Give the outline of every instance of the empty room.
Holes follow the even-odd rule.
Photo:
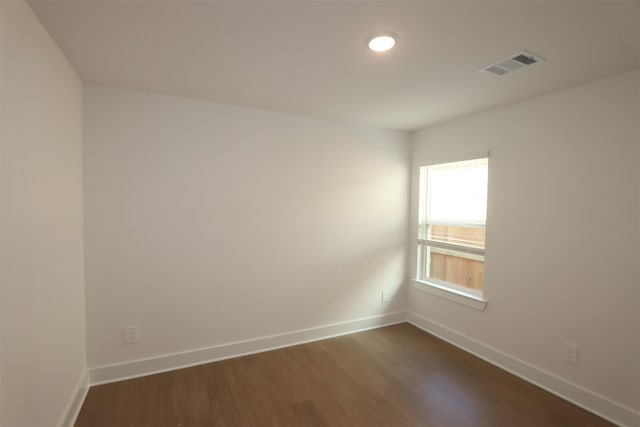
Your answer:
[[[379,0],[0,0],[0,427],[200,426],[640,426],[640,1],[632,0]]]

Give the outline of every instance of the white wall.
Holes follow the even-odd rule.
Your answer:
[[[1,1],[1,165],[0,171],[1,211],[1,345],[0,386],[2,391],[0,424],[4,426],[53,426],[64,422],[86,372],[86,356],[84,292],[82,172],[82,83],[25,2],[21,1]]]
[[[89,365],[95,367],[183,351],[404,310],[409,192],[409,138],[407,134],[202,101],[94,86],[85,86],[85,196],[88,335]],[[142,339],[136,344],[123,344],[123,328],[130,324],[139,325]],[[392,303],[381,304],[380,295],[383,288],[397,293]]]
[[[490,150],[485,291],[489,303],[484,313],[411,288],[409,300],[410,311],[423,317],[419,321],[453,340],[494,356],[519,359],[513,366],[539,371],[541,382],[560,377],[557,388],[565,387],[578,395],[583,388],[604,398],[601,411],[615,410],[622,417],[640,409],[639,297],[640,277],[639,257],[640,201],[638,188],[640,181],[640,73],[633,72],[432,127],[416,133],[413,146],[414,174],[421,160],[461,153]],[[579,365],[571,365],[561,359],[561,345],[565,340],[579,344]],[[414,180],[411,223],[416,224],[416,188]],[[412,243],[410,275],[415,271],[415,247]],[[608,410],[604,400],[614,401]],[[562,381],[579,386],[573,389]]]
[[[405,310],[409,153],[407,134],[200,101],[87,85],[85,92],[85,185],[88,357],[93,368]],[[423,159],[484,150],[491,150],[486,279],[487,310],[482,313],[411,288],[409,311],[451,339],[464,338],[565,381],[632,412],[640,410],[640,191],[640,73],[634,72],[429,128],[414,135],[414,167]],[[24,1],[0,2],[2,30],[0,182],[2,236],[0,314],[0,425],[56,425],[64,421],[86,373],[82,225],[82,87],[77,77]],[[560,360],[563,340],[580,345],[580,362],[576,367]],[[140,325],[141,343],[124,345],[123,326]],[[390,304],[379,302],[383,288],[396,293]],[[410,254],[410,275],[416,270]]]

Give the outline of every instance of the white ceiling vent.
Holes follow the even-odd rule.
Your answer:
[[[501,76],[510,72],[544,61],[544,58],[523,50],[497,62],[491,64],[479,69],[479,71],[493,74]]]

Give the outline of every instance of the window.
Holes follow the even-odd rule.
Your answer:
[[[461,294],[481,299],[484,286],[484,259],[487,200],[488,158],[424,166],[420,168],[418,245],[418,281]]]

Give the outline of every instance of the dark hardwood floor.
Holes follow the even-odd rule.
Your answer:
[[[444,426],[611,426],[606,421],[412,326],[405,323],[374,330],[121,382],[91,387],[75,426]]]

